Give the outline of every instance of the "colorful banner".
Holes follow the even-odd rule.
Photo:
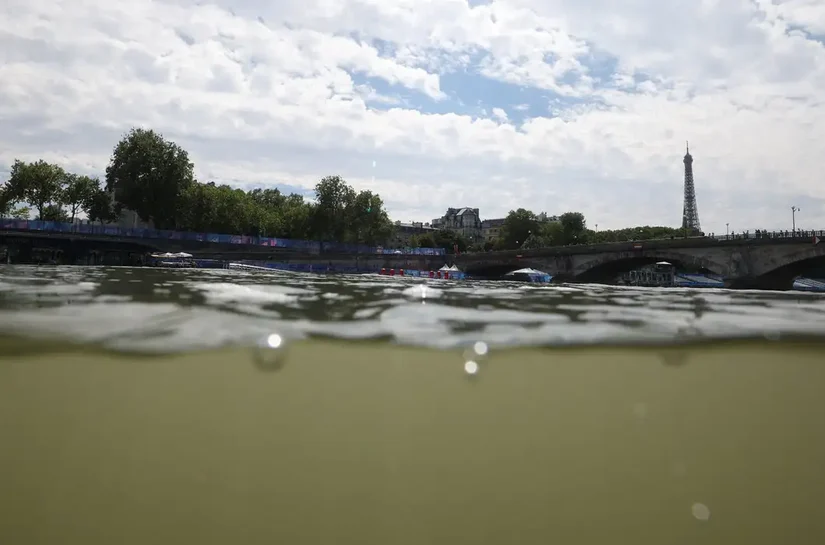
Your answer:
[[[246,245],[278,247],[305,251],[309,253],[364,253],[390,255],[445,255],[444,248],[400,248],[394,249],[352,244],[236,235],[171,231],[140,228],[126,228],[108,225],[76,224],[57,222],[0,218],[0,229],[53,232],[58,233],[71,233],[91,235],[172,240],[179,240]]]

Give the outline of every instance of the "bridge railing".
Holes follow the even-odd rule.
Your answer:
[[[825,231],[821,230],[798,230],[775,231],[761,230],[747,231],[735,233],[733,232],[723,235],[712,234],[711,237],[717,240],[746,240],[769,239],[811,239],[825,237]]]
[[[820,239],[825,243],[825,230],[770,231],[766,230],[756,230],[736,233],[732,232],[724,235],[718,235],[711,233],[704,235],[691,235],[686,237],[672,236],[658,238],[620,241],[607,241],[582,244],[574,244],[559,246],[548,246],[525,249],[491,250],[480,252],[464,252],[471,255],[494,254],[533,255],[537,252],[552,250],[561,250],[573,252],[596,250],[608,251],[615,247],[631,245],[643,245],[647,243],[659,243],[672,241],[709,240],[725,241],[730,240],[784,240],[811,241],[815,238]]]
[[[128,228],[110,225],[101,225],[4,218],[0,218],[0,229],[27,231],[40,231],[53,233],[76,234],[162,240],[174,240],[274,247],[304,251],[308,253],[346,253],[363,254],[428,255],[436,256],[445,254],[444,248],[389,248],[369,246],[365,245],[280,238],[164,230],[141,228]]]

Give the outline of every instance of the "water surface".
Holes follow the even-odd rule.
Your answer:
[[[172,351],[254,343],[274,332],[289,340],[323,337],[365,340],[380,339],[400,344],[441,348],[466,346],[482,339],[492,347],[610,343],[666,342],[766,336],[773,340],[788,335],[820,335],[825,333],[825,294],[802,292],[736,291],[717,289],[636,288],[594,285],[543,285],[508,282],[461,282],[378,276],[330,276],[281,272],[246,272],[229,270],[45,267],[5,267],[0,270],[0,332],[98,343],[117,350]]]

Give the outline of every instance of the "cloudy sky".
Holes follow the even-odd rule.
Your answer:
[[[102,174],[116,140],[131,126],[152,127],[190,150],[200,181],[214,180],[244,187],[268,186],[308,193],[321,175],[340,174],[356,187],[379,191],[394,219],[430,221],[450,206],[479,207],[483,218],[500,217],[518,206],[550,213],[582,211],[592,227],[611,228],[643,224],[679,225],[682,205],[682,159],[687,139],[691,143],[701,224],[706,231],[791,227],[791,205],[802,208],[797,218],[800,227],[825,229],[825,8],[823,0],[338,0],[128,0],[3,0],[0,4],[0,173],[15,159],[55,161],[76,172]]]

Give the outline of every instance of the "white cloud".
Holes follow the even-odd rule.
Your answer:
[[[820,38],[825,32],[825,5],[819,0],[702,0],[632,0],[618,4],[604,0],[504,0],[471,7],[465,0],[277,0],[265,5],[247,0],[105,2],[101,0],[6,0],[0,7],[0,168],[15,158],[56,160],[73,169],[102,173],[117,137],[133,125],[154,127],[189,149],[201,178],[224,180],[240,185],[281,183],[309,187],[324,174],[339,173],[356,185],[380,191],[397,219],[432,219],[449,206],[476,206],[489,218],[521,206],[554,213],[577,209],[602,228],[644,223],[674,224],[681,220],[681,160],[685,139],[691,141],[700,214],[706,230],[723,230],[726,222],[738,228],[788,227],[791,204],[802,207],[801,226],[825,228],[819,161],[825,154],[825,54]],[[481,77],[551,94],[544,104],[476,88]],[[472,116],[460,105],[475,102],[482,100]],[[548,113],[521,121],[526,111]]]
[[[494,107],[491,112],[493,117],[498,120],[504,122],[508,121],[508,116],[505,110],[501,109],[502,108]]]

